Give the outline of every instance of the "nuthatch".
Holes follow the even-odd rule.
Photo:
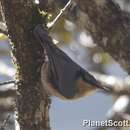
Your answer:
[[[41,44],[41,45],[44,49],[46,53],[45,60],[41,68],[41,81],[43,86],[47,92],[51,95],[56,96],[62,99],[76,99],[87,95],[94,90],[96,90],[96,88],[104,89],[104,90],[108,91],[108,88],[106,88],[100,84],[100,82],[96,80],[93,76],[77,64],[68,56],[55,45],[53,43],[52,39],[48,34],[47,30],[41,25],[37,25],[34,30],[33,33],[34,36],[37,42]]]

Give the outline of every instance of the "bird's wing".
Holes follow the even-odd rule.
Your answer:
[[[38,25],[34,30],[34,35],[37,40],[43,47],[46,51],[49,59],[50,65],[50,70],[51,74],[50,77],[52,82],[56,88],[55,89],[61,93],[64,96],[68,98],[72,98],[75,96],[76,92],[76,82],[77,80],[82,78],[86,83],[96,87],[100,87],[96,79],[90,74],[85,70],[82,68],[77,64],[67,55],[55,45],[53,43],[51,38],[48,34],[46,30],[40,25]]]
[[[50,58],[51,66],[53,75],[52,79],[54,79],[56,83],[55,83],[58,90],[61,94],[68,98],[71,98],[75,96],[76,92],[76,81],[78,77],[78,75],[80,71],[80,67],[75,64],[75,63],[70,60],[66,60],[66,55],[62,55],[64,53],[63,51],[61,55],[58,54],[57,56],[57,52],[54,52],[53,50],[53,54]]]
[[[73,98],[75,96],[76,90],[76,81],[78,77],[78,73],[80,72],[80,67],[75,63],[62,51],[55,45],[53,43],[51,37],[49,37],[46,31],[41,25],[38,25],[34,30],[34,32],[33,33],[36,39],[43,47],[46,50],[48,58],[49,58],[49,66],[51,73],[50,77],[51,81],[54,85],[56,90],[57,90],[64,96],[68,98]]]

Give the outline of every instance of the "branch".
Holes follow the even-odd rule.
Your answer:
[[[15,81],[13,80],[9,80],[11,81],[5,81],[0,83],[0,96],[1,98],[14,97],[16,96],[16,90],[17,90],[15,85]]]
[[[15,84],[17,82],[14,80],[10,80],[8,81],[0,82],[0,86],[3,85],[11,84]]]
[[[129,83],[130,78],[128,77],[124,79],[113,76],[110,76],[102,74],[96,73],[92,73],[95,77],[101,84],[106,86],[109,87],[112,91],[111,90],[112,93],[111,94],[121,95],[125,94],[129,95],[130,93],[130,81]]]
[[[53,21],[48,23],[47,26],[48,28],[52,28],[54,25],[63,14],[64,12],[71,3],[73,1],[69,0],[65,6],[60,10],[60,12]]]

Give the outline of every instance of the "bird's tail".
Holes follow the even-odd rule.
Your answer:
[[[95,78],[93,75],[86,71],[87,70],[82,69],[81,71],[83,80],[87,83],[92,85],[93,86],[94,86],[98,89],[103,90],[105,92],[109,93],[113,91],[112,88],[113,87],[107,84],[103,83]]]
[[[107,93],[113,93],[113,91],[114,91],[112,86],[107,84],[103,83],[102,82],[97,80],[96,84],[97,88],[99,88],[102,92]]]

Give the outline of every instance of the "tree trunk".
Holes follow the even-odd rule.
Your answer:
[[[1,0],[1,2],[5,18],[7,25],[9,36],[12,42],[11,43],[12,50],[13,54],[13,60],[16,66],[17,70],[16,77],[18,90],[17,91],[17,105],[16,105],[18,113],[18,120],[20,124],[21,130],[50,130],[49,117],[49,112],[48,114],[50,104],[50,100],[48,96],[41,90],[40,75],[40,69],[41,65],[44,61],[44,55],[43,50],[40,45],[36,43],[30,35],[28,30],[32,27],[31,23],[33,14],[32,15],[34,8],[34,3],[30,0],[31,1],[19,0]],[[33,19],[38,21],[40,19]]]

